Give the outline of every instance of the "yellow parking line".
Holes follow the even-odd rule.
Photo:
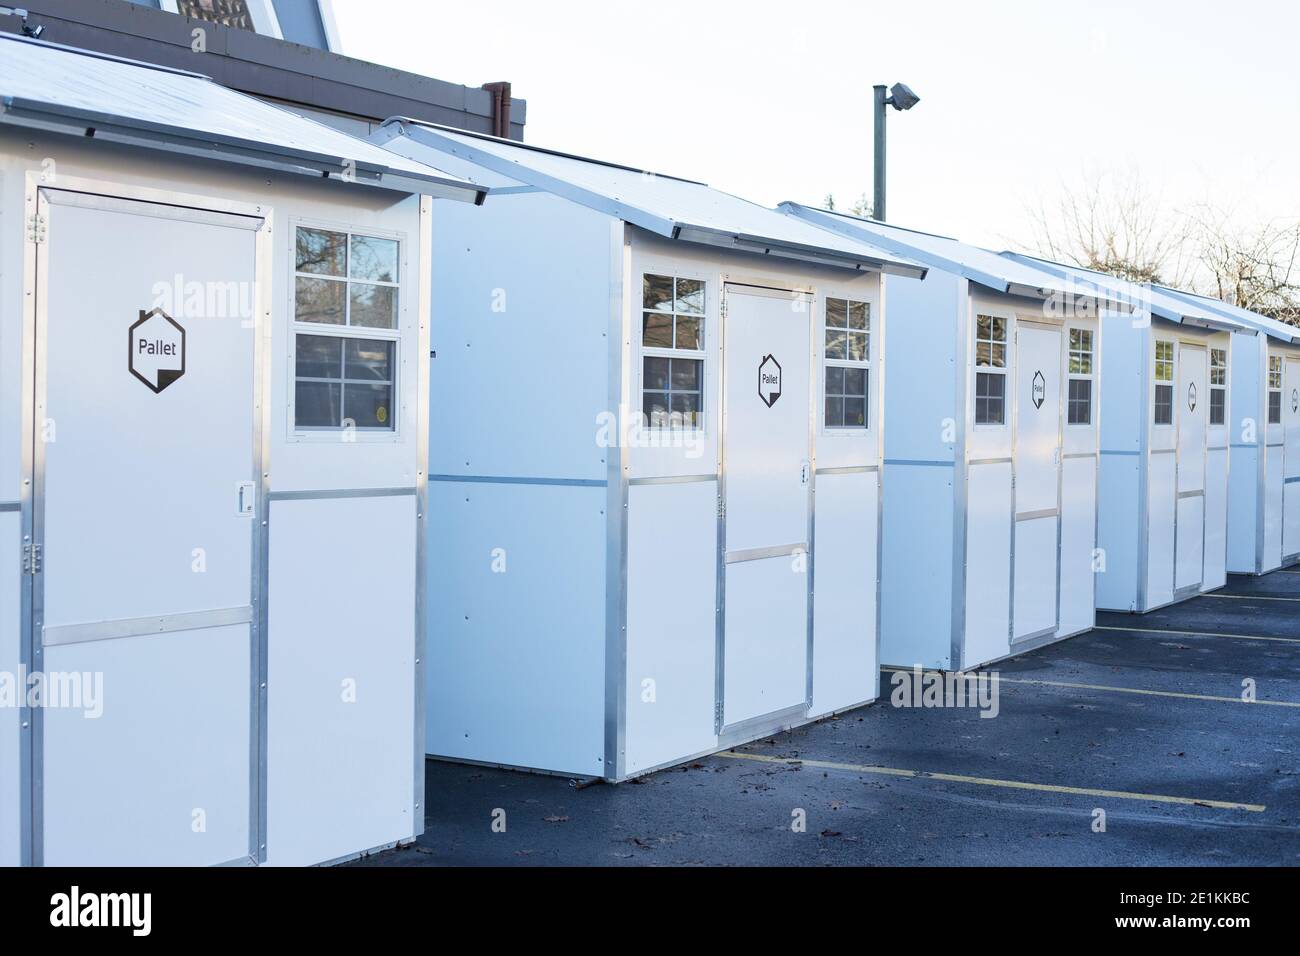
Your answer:
[[[1261,600],[1266,601],[1278,601],[1295,602],[1300,601],[1300,597],[1288,597],[1278,596],[1256,595],[1226,594],[1222,593],[1209,593],[1200,595],[1200,597],[1222,599],[1231,599],[1251,601]]]
[[[1177,630],[1158,628],[1145,628],[1104,626],[1098,625],[1093,630],[1106,631],[1128,631],[1141,633],[1213,637],[1293,643],[1300,644],[1300,638],[1290,638],[1216,632]]]
[[[1261,805],[1202,799],[1187,797],[1092,788],[1075,787],[945,773],[849,764],[807,759],[785,758],[731,751],[719,752],[720,757],[765,763],[808,766],[814,768],[912,778],[924,778],[959,783],[1032,791],[1201,806],[1219,809],[1240,810],[1252,812],[1264,812],[1266,807]]]
[[[1191,693],[1154,690],[1147,689],[1032,679],[1019,679],[999,676],[1000,682],[1061,687],[1075,689],[1083,689],[1197,700],[1257,705],[1267,705],[1300,708],[1300,702],[1261,700],[1248,701],[1238,697],[1195,694]]]

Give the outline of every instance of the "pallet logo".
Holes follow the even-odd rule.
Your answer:
[[[1036,372],[1032,382],[1032,400],[1036,409],[1041,409],[1046,397],[1046,382],[1042,372],[1040,370]]]
[[[184,374],[186,359],[186,330],[159,307],[148,311],[141,310],[137,321],[130,326],[128,337],[128,367],[130,372],[156,394],[164,390]]]
[[[770,409],[781,396],[782,369],[778,362],[770,352],[760,362],[759,367],[758,392],[760,397]]]

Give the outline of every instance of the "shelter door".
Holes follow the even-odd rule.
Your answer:
[[[1283,556],[1293,558],[1300,553],[1300,360],[1289,358],[1284,361],[1284,375],[1282,400],[1284,429],[1283,472],[1284,477],[1283,496]]]
[[[809,553],[812,485],[811,304],[808,295],[730,284],[725,288],[723,445],[724,473],[722,684],[719,729],[808,705],[811,557]]]
[[[1062,460],[1062,337],[1059,329],[1020,322],[1017,329],[1016,385],[1014,586],[1012,640],[1030,639],[1056,630],[1059,618],[1060,483]]]
[[[215,864],[248,858],[255,850],[257,748],[254,586],[259,530],[254,317],[258,218],[44,189],[39,200],[48,231],[37,252],[33,529],[40,559],[34,576],[31,655],[51,686],[58,680],[81,691],[36,713],[32,761],[32,862],[54,865]]]
[[[1177,499],[1175,521],[1175,591],[1201,586],[1203,580],[1204,554],[1206,460],[1207,451],[1208,357],[1204,347],[1180,343],[1178,361],[1178,387],[1174,397],[1178,424],[1177,455]]]

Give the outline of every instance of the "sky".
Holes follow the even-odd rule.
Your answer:
[[[829,192],[843,209],[871,190],[871,86],[904,81],[922,98],[911,112],[888,111],[888,214],[891,222],[997,248],[1034,248],[1033,209],[1054,209],[1063,192],[1096,175],[1138,178],[1149,195],[1173,211],[1211,204],[1243,222],[1296,219],[1300,209],[1300,4],[1278,0],[1154,0],[1065,2],[911,0],[904,2],[657,0],[653,3],[573,0],[448,4],[416,0],[333,0],[345,54],[469,86],[505,79],[527,104],[526,142],[695,179],[768,206],[788,199],[820,206]]]

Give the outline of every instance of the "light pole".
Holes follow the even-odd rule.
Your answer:
[[[887,91],[886,85],[874,85],[874,182],[872,215],[875,220],[883,222],[886,217],[885,183],[886,179],[886,119],[885,108],[888,104],[898,111],[909,110],[919,102],[920,98],[905,84],[897,83]]]

